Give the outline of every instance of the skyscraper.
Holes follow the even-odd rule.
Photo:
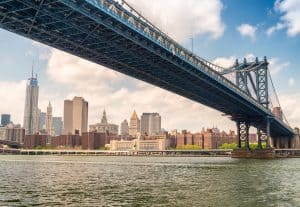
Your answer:
[[[37,77],[33,77],[33,73],[32,72],[32,77],[28,79],[26,90],[25,108],[24,113],[24,120],[23,125],[25,129],[25,133],[28,134],[34,134],[38,132],[39,126],[37,125],[39,125],[38,121],[39,117],[38,101],[39,89]]]
[[[160,134],[161,132],[161,116],[157,113],[143,113],[141,117],[141,134],[154,135]]]
[[[140,121],[137,114],[135,110],[134,111],[130,119],[129,134],[130,136],[137,137],[140,131]]]
[[[10,122],[10,118],[11,118],[10,114],[2,114],[1,117],[1,125],[4,126],[8,125]]]
[[[56,135],[57,136],[62,134],[63,126],[63,124],[62,117],[53,117],[52,120],[52,126],[54,131],[54,135]]]
[[[121,124],[121,133],[120,131],[121,136],[128,136],[129,134],[129,126],[127,120],[125,119]]]
[[[52,136],[54,135],[54,131],[52,125],[52,107],[50,101],[47,108],[46,121],[46,130],[48,135]]]
[[[283,119],[283,113],[281,107],[274,107],[272,111],[272,112],[274,115],[276,117],[282,121]]]
[[[41,112],[41,110],[39,110],[39,131],[47,129],[46,128],[46,113],[45,112]]]
[[[88,118],[88,102],[86,101],[81,97],[74,97],[73,100],[65,100],[64,103],[64,134],[73,134],[78,131],[80,135],[83,132],[87,132]]]

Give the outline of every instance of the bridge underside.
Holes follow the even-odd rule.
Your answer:
[[[0,27],[12,32],[45,44],[112,69],[127,75],[175,93],[220,111],[229,116],[234,122],[246,122],[255,127],[266,126],[267,120],[270,121],[270,135],[276,137],[291,137],[294,133],[287,125],[273,116],[269,110],[257,105],[254,99],[237,93],[235,89],[225,84],[222,76],[216,77],[213,72],[205,68],[197,67],[178,55],[173,53],[158,42],[154,41],[145,34],[138,31],[131,25],[111,14],[109,10],[98,8],[87,0],[0,0]]]

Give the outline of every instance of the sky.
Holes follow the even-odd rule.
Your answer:
[[[53,116],[63,116],[63,101],[78,96],[84,97],[89,103],[89,125],[100,121],[104,108],[106,110],[109,122],[119,124],[125,119],[129,119],[134,108],[140,116],[142,112],[159,112],[162,117],[162,127],[167,130],[178,129],[185,129],[195,132],[199,131],[204,127],[218,127],[223,130],[235,129],[235,124],[219,112],[205,106],[159,88],[63,52],[0,29],[0,95],[1,99],[0,113],[11,113],[13,123],[23,123],[26,81],[31,75],[32,66],[37,74],[40,88],[39,101],[39,108],[45,112],[49,101],[53,104]],[[261,59],[266,55],[270,64],[269,68],[278,94],[283,111],[292,127],[300,126],[300,90],[300,82],[298,81],[300,61],[300,0],[294,0],[198,0],[128,0],[128,2],[162,30],[188,49],[191,50],[193,44],[194,52],[200,56],[224,67],[230,67],[236,59],[259,57]]]

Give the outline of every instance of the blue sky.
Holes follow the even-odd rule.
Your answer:
[[[0,113],[11,113],[13,120],[17,123],[22,123],[24,103],[25,81],[30,75],[33,61],[35,70],[38,74],[40,86],[40,108],[45,111],[48,101],[52,101],[54,108],[54,115],[62,116],[63,111],[63,100],[78,95],[85,97],[90,103],[89,124],[99,121],[103,108],[107,110],[109,120],[118,124],[124,119],[128,119],[132,111],[136,109],[138,113],[155,111],[161,113],[163,120],[163,127],[169,130],[175,128],[197,131],[204,127],[219,126],[219,128],[227,130],[235,125],[223,117],[218,112],[165,91],[96,65],[0,29],[0,74],[0,92],[3,102],[0,106]],[[168,0],[128,0],[131,4],[162,29],[189,49],[191,48],[191,37],[194,37],[194,50],[198,55],[226,67],[237,58],[252,57],[257,56],[261,58],[266,55],[270,63],[270,70],[285,113],[292,126],[300,126],[300,110],[296,104],[300,101],[299,84],[297,78],[300,74],[298,69],[300,65],[300,14],[300,1],[292,0],[275,1],[269,0]]]

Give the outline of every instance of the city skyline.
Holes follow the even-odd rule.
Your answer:
[[[0,206],[207,206],[298,206],[300,202],[300,106],[300,82],[297,78],[300,74],[300,0],[54,0],[0,0],[0,98],[0,181],[1,185]]]
[[[63,116],[63,103],[61,96],[69,99],[76,95],[84,97],[91,103],[90,108],[91,114],[89,123],[96,123],[99,110],[105,108],[111,112],[109,119],[114,123],[121,123],[125,117],[129,117],[132,109],[136,109],[140,114],[144,111],[158,111],[168,122],[164,123],[165,129],[170,130],[176,128],[188,129],[192,131],[200,130],[202,126],[211,126],[216,125],[225,130],[234,129],[236,125],[216,111],[163,90],[128,77],[51,48],[2,30],[0,30],[0,36],[4,46],[9,44],[7,51],[0,51],[0,59],[3,63],[2,71],[3,75],[0,79],[1,92],[5,92],[7,88],[11,90],[12,97],[7,97],[0,107],[0,113],[11,113],[16,123],[22,123],[22,107],[17,106],[9,111],[11,104],[24,101],[24,94],[25,77],[27,77],[32,64],[32,59],[35,59],[35,69],[39,76],[41,88],[40,95],[40,108],[46,109],[49,99],[56,108],[55,116]],[[152,14],[155,7],[159,11],[163,9],[167,3],[153,3],[146,1],[135,1],[131,0],[130,3],[161,28],[187,47],[191,48],[191,37],[194,37],[194,52],[213,61],[218,64],[228,66],[237,58],[260,56],[260,58],[267,54],[270,61],[270,68],[285,113],[292,127],[300,126],[300,114],[297,105],[300,96],[297,90],[299,84],[295,78],[298,73],[296,69],[300,62],[292,54],[298,52],[299,32],[295,27],[296,17],[288,25],[286,19],[292,7],[290,1],[280,1],[275,5],[275,1],[259,2],[259,8],[250,1],[242,1],[249,8],[241,18],[233,18],[232,15],[238,15],[239,2],[221,1],[210,1],[206,8],[214,18],[214,22],[209,22],[210,27],[204,27],[202,22],[206,22],[205,12],[202,8],[202,3],[198,1],[192,1],[197,12],[191,15],[195,20],[188,29],[185,25],[192,19],[180,19],[174,14],[174,10],[166,9],[164,13],[155,16]],[[181,13],[190,10],[191,5],[175,1],[175,12],[179,9]],[[175,19],[178,23],[178,27],[172,28],[169,19]],[[254,17],[247,17],[247,12],[258,14]],[[282,23],[284,27],[276,27],[277,23]],[[20,61],[12,61],[11,57],[16,58]],[[160,23],[160,20],[165,18],[166,22]],[[281,44],[284,40],[288,44]],[[272,48],[281,48],[276,51]],[[121,118],[119,114],[125,114]],[[148,12],[145,8],[149,8]]]

